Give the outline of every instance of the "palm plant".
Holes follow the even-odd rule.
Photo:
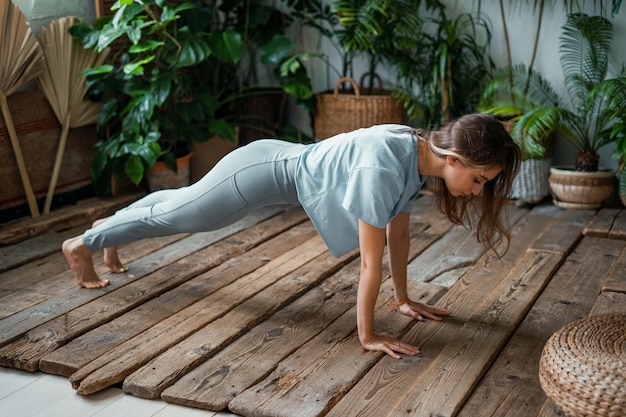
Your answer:
[[[444,6],[440,4],[437,15],[429,21],[435,25],[434,33],[423,32],[421,40],[408,50],[412,59],[401,62],[399,75],[402,85],[400,90],[404,93],[396,97],[406,105],[412,101],[410,95],[412,91],[419,91],[416,101],[420,102],[422,114],[422,125],[438,125],[455,117],[474,111],[479,102],[482,89],[495,66],[488,53],[491,36],[491,31],[487,21],[480,16],[464,13],[451,20]]]
[[[501,91],[515,98],[495,103],[485,111],[517,121],[512,133],[527,154],[544,151],[550,135],[557,131],[577,152],[575,167],[576,171],[597,171],[599,161],[598,150],[613,140],[610,133],[612,125],[623,111],[621,97],[625,95],[624,84],[614,79],[607,79],[609,63],[609,53],[613,36],[612,24],[604,17],[577,13],[569,15],[560,38],[560,61],[570,102],[570,109],[555,92],[551,84],[538,73],[521,65],[514,67],[512,79],[499,77],[493,80],[484,96]]]

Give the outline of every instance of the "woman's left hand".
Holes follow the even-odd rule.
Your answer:
[[[446,309],[441,307],[427,305],[425,304],[409,300],[402,303],[394,303],[394,305],[398,307],[398,311],[419,321],[424,321],[428,319],[439,321],[444,317],[450,316],[450,312]]]

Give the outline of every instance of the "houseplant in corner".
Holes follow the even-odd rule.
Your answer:
[[[616,83],[614,79],[607,78],[608,70],[608,58],[613,32],[611,23],[603,17],[577,13],[569,15],[560,38],[559,52],[561,65],[565,78],[565,84],[571,103],[571,109],[557,96],[549,83],[534,71],[530,78],[535,81],[526,85],[527,77],[513,77],[513,83],[523,83],[517,87],[528,90],[522,98],[531,98],[538,106],[524,109],[515,126],[514,133],[524,140],[524,146],[544,148],[551,134],[556,132],[578,152],[575,165],[571,167],[551,167],[549,186],[555,204],[564,208],[598,208],[609,198],[614,188],[614,172],[598,169],[598,150],[612,140],[610,134],[611,128],[622,110],[615,96],[624,95],[623,84]]]
[[[191,142],[205,140],[216,134],[231,141],[235,133],[235,121],[229,120],[228,103],[233,103],[228,86],[221,85],[221,91],[210,90],[204,82],[201,64],[218,49],[222,51],[219,58],[237,61],[241,53],[241,38],[233,31],[206,33],[204,24],[193,18],[200,12],[195,3],[170,2],[162,0],[120,0],[113,6],[114,14],[97,19],[93,25],[78,24],[71,27],[71,34],[88,48],[102,50],[119,38],[129,39],[110,63],[83,71],[88,83],[88,97],[102,101],[102,109],[99,114],[98,129],[101,139],[96,145],[97,154],[92,163],[92,175],[98,193],[108,193],[113,175],[119,180],[126,177],[136,185],[140,183],[146,172],[160,160],[172,171],[176,171],[176,159],[189,152]]]

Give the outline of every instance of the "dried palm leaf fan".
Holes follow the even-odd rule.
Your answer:
[[[69,28],[79,20],[75,17],[64,17],[51,22],[50,26],[42,29],[39,38],[45,58],[45,69],[37,78],[38,83],[62,126],[62,130],[53,170],[48,189],[44,206],[44,214],[49,212],[56,185],[58,180],[68,135],[69,129],[83,126],[97,122],[100,104],[84,100],[87,88],[84,78],[79,74],[86,68],[98,67],[103,64],[108,54],[107,49],[101,53],[86,49],[68,33]]]
[[[43,69],[43,53],[22,12],[9,0],[2,0],[0,4],[0,60],[0,106],[15,155],[18,167],[32,217],[39,217],[39,211],[24,161],[19,142],[8,106],[7,98],[21,86],[25,83],[35,78]]]

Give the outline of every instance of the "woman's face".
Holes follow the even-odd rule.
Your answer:
[[[480,194],[486,182],[493,180],[502,170],[502,167],[480,168],[473,168],[465,166],[456,158],[449,156],[446,159],[446,165],[443,174],[443,179],[449,192],[455,197],[462,196],[476,196]]]

